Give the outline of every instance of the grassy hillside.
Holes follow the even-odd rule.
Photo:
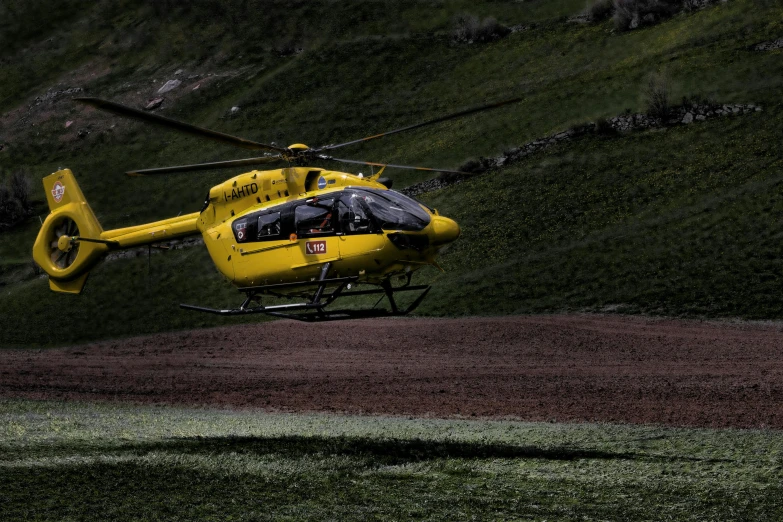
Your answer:
[[[120,173],[132,168],[241,157],[243,153],[77,107],[64,95],[45,94],[70,89],[138,105],[144,103],[181,68],[182,86],[166,96],[161,113],[261,141],[317,145],[359,137],[493,100],[524,95],[518,105],[347,149],[346,157],[450,168],[591,120],[644,110],[643,90],[649,74],[663,70],[670,79],[671,100],[694,96],[720,103],[757,103],[763,112],[626,135],[594,135],[535,154],[519,162],[422,198],[462,224],[463,236],[443,258],[444,274],[428,269],[419,277],[436,283],[421,312],[435,315],[490,314],[583,310],[719,317],[781,318],[781,219],[783,68],[780,51],[754,52],[751,45],[783,36],[783,6],[762,0],[733,0],[631,32],[615,32],[611,21],[590,26],[565,21],[585,7],[583,1],[479,2],[263,2],[200,3],[196,5],[135,1],[91,3],[72,1],[67,9],[46,9],[44,2],[9,3],[14,16],[0,16],[5,77],[0,82],[0,170],[26,169],[34,181],[63,165],[73,169],[104,228],[115,227],[197,210],[207,188],[233,173],[225,171],[150,179],[129,179]],[[30,278],[30,250],[40,222],[33,216],[26,224],[0,234],[0,345],[42,345],[211,324],[217,320],[176,310],[178,301],[220,306],[233,303],[237,296],[216,274],[203,251],[179,251],[153,256],[150,271],[145,258],[107,263],[95,270],[83,297],[52,295],[43,279]],[[450,37],[453,16],[467,12],[520,29],[493,43],[455,44]],[[394,176],[400,187],[421,178],[402,172]]]
[[[159,407],[19,401],[0,401],[0,481],[4,500],[0,512],[5,519],[122,519],[221,520],[251,518],[261,520],[447,520],[466,519],[735,520],[780,520],[783,508],[780,499],[783,437],[779,432],[683,429],[612,425],[426,420],[337,416],[267,414]]]

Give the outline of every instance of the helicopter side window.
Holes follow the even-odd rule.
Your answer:
[[[294,211],[296,234],[301,237],[325,235],[334,233],[333,204],[333,200],[325,201],[313,201],[306,204],[297,206]]]
[[[236,239],[240,243],[263,241],[273,241],[281,239],[288,236],[291,232],[290,214],[291,204],[285,204],[261,210],[238,218],[232,223],[232,230]]]
[[[258,215],[257,226],[257,240],[260,241],[279,239],[281,234],[281,212],[273,212],[273,213]]]
[[[338,202],[337,208],[338,212],[341,232],[345,234],[365,234],[373,232],[372,224],[364,207],[361,202],[361,198],[354,193],[350,193],[343,196]]]

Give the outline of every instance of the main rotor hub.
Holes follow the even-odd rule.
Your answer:
[[[295,153],[300,153],[302,152],[310,149],[307,145],[299,143],[295,144],[293,144],[288,146],[288,150],[289,150]]]

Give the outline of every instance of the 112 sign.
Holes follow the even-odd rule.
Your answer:
[[[319,254],[327,254],[327,248],[326,241],[321,240],[319,241],[306,241],[305,246],[306,254],[314,255]]]

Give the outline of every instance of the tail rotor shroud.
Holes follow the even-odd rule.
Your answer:
[[[60,269],[65,269],[69,267],[74,263],[78,256],[80,243],[76,241],[72,241],[72,238],[79,236],[79,229],[75,221],[69,217],[64,217],[61,222],[52,227],[53,235],[49,244],[50,250],[50,259],[55,266]]]

